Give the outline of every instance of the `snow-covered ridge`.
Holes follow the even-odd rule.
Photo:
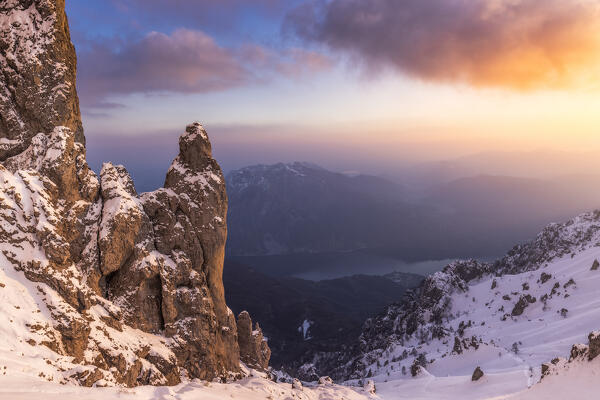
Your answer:
[[[257,186],[267,189],[271,179],[294,179],[298,178],[315,179],[315,172],[326,171],[322,168],[313,164],[305,162],[295,162],[293,163],[279,163],[271,165],[266,165],[262,164],[245,167],[241,169],[233,171],[227,175],[227,184],[229,189],[232,193],[242,191],[251,186]]]
[[[517,246],[510,250],[506,256],[495,263],[492,269],[495,274],[515,273],[539,268],[544,263],[550,262],[555,259],[570,254],[574,254],[587,248],[600,246],[600,209],[595,211],[582,214],[564,223],[553,223],[544,228],[533,241]]]
[[[532,242],[515,247],[503,258],[493,263],[482,263],[474,260],[453,262],[443,270],[427,278],[419,289],[409,294],[402,304],[390,306],[385,313],[366,322],[356,356],[347,360],[346,365],[335,372],[353,379],[373,378],[384,395],[387,390],[404,391],[407,398],[415,398],[415,393],[425,393],[422,398],[486,398],[520,392],[536,384],[541,376],[542,364],[559,357],[569,357],[573,343],[586,343],[589,332],[600,329],[600,300],[597,289],[600,285],[600,211],[581,215],[565,223],[548,225]],[[484,372],[484,383],[471,383],[471,375],[478,365]],[[455,391],[446,391],[451,381]]]

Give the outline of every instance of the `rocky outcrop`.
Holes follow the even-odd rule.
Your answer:
[[[237,320],[238,336],[238,340],[240,351],[240,359],[249,366],[262,370],[267,370],[271,352],[263,336],[262,331],[257,322],[253,330],[252,321],[248,312],[244,311],[239,314]]]
[[[588,357],[589,361],[591,361],[597,357],[600,353],[600,332],[596,331],[595,332],[591,332],[588,336],[588,343],[589,341],[588,348],[589,348]]]
[[[528,295],[521,295],[519,299],[511,312],[512,317],[513,316],[518,316],[522,315],[526,307],[536,302],[536,298],[531,296],[532,295],[526,294]]]
[[[0,162],[27,149],[36,133],[51,132],[55,127],[63,126],[72,130],[76,142],[84,143],[83,130],[79,113],[79,105],[75,87],[76,66],[77,62],[74,48],[70,40],[68,23],[64,10],[64,0],[6,0],[0,6]]]
[[[594,331],[588,334],[588,344],[577,344],[573,345],[570,352],[570,356],[568,360],[564,358],[560,357],[555,358],[549,362],[543,363],[541,366],[541,371],[542,379],[547,376],[552,375],[557,375],[570,368],[573,364],[590,362],[600,355],[600,331]]]
[[[65,376],[86,385],[103,384],[177,384],[182,375],[203,379],[226,378],[240,371],[240,355],[235,317],[225,303],[222,275],[226,229],[227,198],[223,174],[211,154],[211,146],[205,130],[197,123],[188,126],[179,141],[180,152],[167,173],[164,188],[139,196],[126,169],[109,163],[104,165],[99,178],[86,164],[84,140],[75,88],[75,54],[70,41],[63,0],[10,0],[1,4],[0,62],[2,86],[0,99],[0,260],[12,265],[37,285],[41,299],[51,316],[51,324],[29,327],[47,338],[40,342],[65,357]],[[267,368],[269,350],[260,333],[251,337],[257,366]]]

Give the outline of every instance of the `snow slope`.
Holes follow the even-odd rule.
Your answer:
[[[37,289],[18,272],[0,266],[0,314],[4,319],[0,327],[0,334],[3,339],[0,345],[0,399],[37,399],[42,392],[45,399],[179,399],[287,399],[354,400],[371,398],[390,399],[561,399],[574,394],[576,399],[593,399],[600,388],[600,358],[590,363],[575,363],[558,375],[546,377],[539,385],[540,364],[558,356],[567,357],[573,343],[587,343],[587,334],[600,326],[600,270],[590,270],[595,259],[600,258],[600,249],[593,247],[572,256],[564,256],[535,271],[499,277],[486,277],[474,283],[463,293],[454,293],[448,324],[457,333],[461,322],[470,323],[459,340],[475,338],[479,348],[461,346],[460,355],[454,350],[454,341],[448,338],[432,340],[423,344],[408,340],[402,345],[394,345],[371,367],[378,394],[371,396],[364,389],[325,384],[296,390],[289,383],[274,383],[258,373],[249,371],[253,376],[228,384],[188,381],[174,387],[102,388],[85,388],[72,385],[58,385],[79,367],[43,346],[30,345],[27,341],[39,339],[29,329],[22,329],[25,324],[44,324],[49,317],[36,293]],[[409,376],[413,357],[398,360],[406,349],[411,353],[413,348],[419,353],[425,353],[428,362],[417,378]],[[538,300],[525,308],[522,315],[503,317],[511,312],[518,297],[512,293],[527,293]],[[483,369],[485,376],[477,382],[471,382],[471,374],[477,365]],[[557,282],[560,286],[544,305],[540,297],[551,292]],[[539,280],[542,273],[553,276],[543,283]],[[143,332],[128,332],[132,339]],[[518,353],[512,350],[513,343],[517,343]],[[523,290],[523,283],[529,284],[529,290]],[[568,309],[565,317],[560,312],[563,308]],[[564,287],[572,278],[576,283]],[[495,279],[495,289],[490,289]],[[507,294],[510,300],[502,299]]]
[[[291,384],[283,383],[275,383],[262,376],[249,377],[233,383],[213,383],[198,381],[190,381],[171,387],[164,387],[143,386],[131,389],[111,387],[103,388],[88,388],[37,381],[12,377],[8,378],[0,376],[0,399],[15,400],[38,400],[42,394],[45,400],[114,400],[119,399],[142,400],[220,400],[229,399],[262,400],[268,399],[277,400],[366,400],[376,397],[369,395],[365,389],[354,389],[342,386],[330,384],[319,385],[314,387],[293,388]]]
[[[379,398],[383,400],[402,399],[563,399],[570,393],[579,399],[594,398],[600,387],[598,361],[571,363],[557,374],[545,377],[540,383],[541,365],[557,357],[568,358],[572,344],[586,343],[588,334],[600,328],[600,268],[594,269],[595,260],[600,259],[600,215],[588,214],[562,225],[545,230],[534,242],[511,254],[500,264],[502,274],[494,273],[490,266],[474,262],[456,263],[429,278],[429,289],[440,292],[431,296],[436,304],[419,307],[416,327],[409,335],[405,325],[410,319],[397,319],[390,322],[398,324],[385,349],[378,348],[364,355],[362,361],[376,385],[378,394],[373,395],[356,380],[347,382],[355,387],[328,384],[298,387],[288,383],[275,383],[250,370],[246,378],[224,384],[184,379],[180,385],[171,387],[142,387],[127,389],[113,386],[115,382],[100,380],[95,385],[112,387],[83,388],[71,384],[94,371],[51,350],[43,342],[53,338],[53,309],[66,306],[58,294],[45,284],[30,282],[0,253],[0,399],[39,399],[41,392],[46,399],[207,399],[356,399]],[[152,343],[152,351],[168,354],[167,339],[125,327],[123,332],[105,327],[91,332],[95,341],[109,340],[120,345],[124,354],[142,343]],[[486,373],[478,382],[471,381],[471,374],[478,365]],[[90,316],[100,321],[103,308],[95,305]],[[414,363],[420,358],[423,369]],[[411,369],[418,373],[411,377]]]
[[[564,371],[557,375],[545,377],[542,383],[534,386],[530,389],[509,397],[507,399],[516,400],[536,400],[559,399],[595,400],[600,397],[600,385],[599,381],[600,373],[600,359],[596,359],[589,363],[585,362],[577,362],[570,366]]]
[[[597,361],[572,367],[563,375],[546,378],[538,385],[541,375],[541,364],[557,357],[568,357],[573,343],[587,343],[587,334],[600,328],[600,270],[591,270],[595,260],[600,258],[600,250],[593,236],[583,244],[579,242],[569,251],[534,269],[519,274],[496,276],[489,274],[470,282],[464,290],[456,289],[450,292],[443,322],[446,334],[439,338],[430,337],[432,324],[423,324],[412,334],[392,343],[383,351],[368,355],[364,358],[372,363],[366,367],[377,384],[378,394],[383,399],[484,399],[492,398],[561,399],[566,397],[551,388],[563,385],[563,393],[569,392],[565,385],[573,386],[578,382],[586,382],[583,386],[577,385],[578,398],[598,398],[600,383],[594,376],[600,375]],[[426,361],[424,368],[416,377],[411,377],[411,367],[418,354],[424,354]],[[471,382],[471,375],[478,365],[486,374],[477,382]],[[572,384],[569,378],[574,375],[579,376]]]
[[[294,388],[288,383],[276,383],[268,380],[264,374],[251,370],[245,369],[246,378],[226,384],[184,379],[184,383],[171,387],[144,386],[131,389],[113,386],[114,382],[98,381],[97,386],[108,385],[113,387],[102,387],[86,388],[73,384],[71,376],[84,373],[88,368],[74,362],[72,357],[62,356],[41,344],[53,330],[51,313],[42,297],[55,297],[57,308],[62,306],[60,297],[45,284],[33,283],[26,279],[22,272],[16,271],[0,252],[0,400],[39,399],[42,394],[45,400],[92,399],[139,399],[184,400],[188,399],[219,400],[227,398],[249,399],[287,399],[324,400],[329,399],[365,400],[371,397],[367,389],[329,384],[317,385],[313,387]],[[116,339],[122,342],[123,352],[135,342],[152,340],[153,351],[170,352],[161,341],[168,340],[158,335],[152,335],[124,326],[124,332]],[[117,332],[111,332],[113,342]]]

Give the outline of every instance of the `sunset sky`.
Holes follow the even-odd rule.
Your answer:
[[[92,159],[112,159],[134,169],[155,161],[162,166],[175,152],[175,138],[189,121],[201,120],[211,137],[215,153],[225,169],[261,162],[305,160],[340,169],[362,168],[374,174],[395,163],[442,159],[483,151],[547,150],[586,151],[600,149],[600,2],[593,0],[335,0],[324,1],[296,0],[67,0],[67,10],[79,59],[78,87]]]

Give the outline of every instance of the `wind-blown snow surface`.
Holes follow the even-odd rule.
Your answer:
[[[456,350],[453,335],[420,345],[414,338],[390,348],[370,367],[377,385],[377,393],[383,399],[489,399],[493,398],[564,399],[566,393],[574,393],[577,399],[597,399],[600,395],[600,364],[596,361],[589,363],[577,363],[563,374],[545,378],[540,384],[541,364],[557,357],[568,358],[572,344],[587,343],[587,335],[600,327],[600,270],[591,270],[594,261],[600,258],[600,248],[593,247],[556,259],[536,270],[514,275],[496,277],[488,276],[469,285],[468,290],[453,293],[447,326],[453,328],[460,343]],[[411,377],[410,368],[414,357],[406,356],[405,349],[409,352],[414,350],[427,358],[426,370],[415,378]],[[535,302],[527,304],[521,315],[513,315],[513,310],[520,297],[529,294]],[[486,375],[477,382],[471,382],[471,375],[478,365]],[[461,322],[464,329],[463,336],[459,335]],[[561,387],[560,395],[553,387]]]
[[[536,400],[559,399],[588,400],[597,400],[600,396],[600,383],[597,381],[600,376],[600,359],[596,359],[591,362],[577,362],[569,366],[568,369],[557,375],[545,377],[542,384],[536,385],[529,390],[517,394],[508,398],[512,400]]]
[[[276,383],[268,380],[262,376],[254,376],[232,383],[213,383],[198,381],[187,382],[171,387],[160,387],[144,386],[131,389],[121,388],[86,388],[74,386],[65,386],[44,382],[32,382],[26,379],[4,379],[0,377],[0,398],[9,400],[31,400],[43,398],[45,400],[111,400],[115,399],[146,400],[214,400],[235,399],[254,400],[277,399],[286,400],[365,400],[376,397],[361,393],[363,389],[356,390],[338,385],[326,384],[310,388],[305,387],[300,389],[292,388],[292,384]]]
[[[41,398],[45,400],[96,399],[110,400],[115,399],[138,399],[185,400],[190,399],[217,400],[232,398],[254,400],[264,399],[347,400],[364,400],[372,398],[366,389],[329,384],[319,385],[298,389],[287,383],[276,383],[269,380],[262,374],[252,370],[244,370],[249,376],[241,380],[224,384],[185,380],[182,384],[171,387],[160,387],[146,386],[129,389],[120,387],[88,388],[73,385],[67,380],[72,374],[83,371],[82,367],[73,363],[72,357],[61,356],[40,343],[48,338],[36,332],[31,326],[47,327],[51,325],[50,312],[43,301],[38,286],[49,296],[53,291],[43,284],[33,283],[26,279],[22,273],[15,270],[0,253],[0,400],[36,400]],[[121,339],[124,343],[139,340],[143,335],[145,340],[156,338],[153,351],[169,351],[159,342],[160,336],[147,334],[141,331],[129,328],[124,330]]]

